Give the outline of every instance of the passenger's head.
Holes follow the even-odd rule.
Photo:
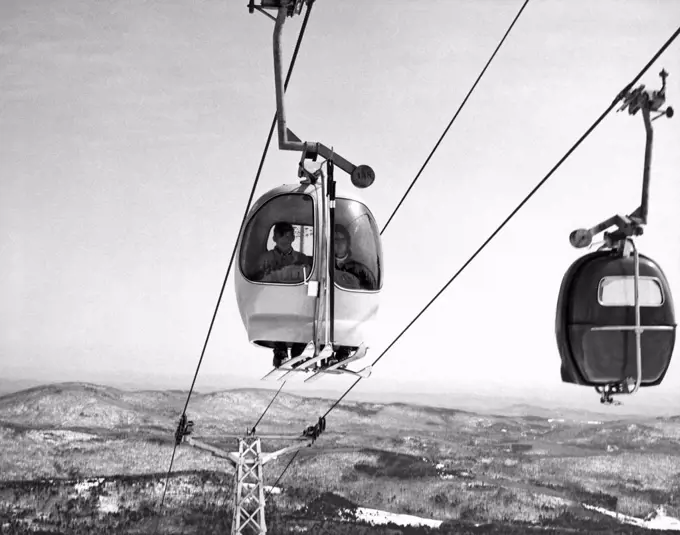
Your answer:
[[[273,240],[280,249],[285,252],[289,250],[295,238],[293,225],[286,222],[279,222],[274,227]]]
[[[351,241],[349,233],[346,228],[342,225],[336,223],[334,231],[334,239],[335,257],[342,258],[349,254],[351,250]]]

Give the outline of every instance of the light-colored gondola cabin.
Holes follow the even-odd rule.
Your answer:
[[[238,308],[250,342],[263,347],[273,347],[274,342],[307,343],[317,338],[319,323],[319,308],[327,277],[327,261],[329,232],[328,217],[322,184],[304,180],[297,184],[288,184],[272,189],[260,197],[249,211],[243,233],[238,243],[235,276],[235,286]],[[342,188],[341,184],[336,184],[335,223],[345,228],[350,239],[352,258],[367,268],[373,276],[372,285],[360,287],[354,278],[345,273],[335,271],[334,346],[358,347],[363,343],[368,345],[377,316],[383,279],[383,260],[379,229],[369,207],[353,192]],[[281,221],[292,224],[295,234],[293,248],[308,257],[308,265],[289,266],[263,277],[261,267],[263,255],[274,247],[273,234],[274,226]]]

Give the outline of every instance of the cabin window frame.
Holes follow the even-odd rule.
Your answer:
[[[629,279],[634,286],[634,275],[609,275],[601,278],[598,284],[597,294],[598,304],[604,307],[635,307],[634,296],[633,294],[632,304],[606,303],[602,300],[603,295],[603,285],[609,280],[622,281],[625,285]],[[653,281],[658,288],[661,299],[660,303],[648,304],[641,300],[640,301],[640,307],[659,308],[665,306],[666,298],[662,281],[657,276],[639,276],[639,281]]]
[[[288,191],[279,193],[266,200],[261,206],[259,206],[253,217],[249,218],[248,224],[244,229],[239,250],[239,258],[238,267],[241,274],[248,283],[253,284],[288,287],[294,287],[308,284],[314,274],[317,262],[317,234],[315,229],[312,236],[313,244],[312,264],[306,277],[301,282],[256,281],[249,277],[243,270],[243,253],[246,247],[246,233],[250,225],[262,210],[270,203],[281,197],[294,196],[305,196],[309,197],[312,207],[312,229],[318,228],[317,213],[317,198],[309,192]],[[260,253],[260,255],[269,250],[266,246],[274,224],[269,227],[265,237],[264,248]],[[293,225],[306,226],[301,224],[291,223]]]

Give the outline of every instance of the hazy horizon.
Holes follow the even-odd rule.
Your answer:
[[[607,418],[646,417],[652,418],[680,415],[680,410],[671,403],[669,398],[646,399],[639,394],[632,396],[621,396],[617,398],[624,403],[619,406],[605,406],[600,404],[598,395],[594,390],[574,387],[573,395],[567,398],[554,396],[548,390],[523,391],[516,389],[505,389],[481,388],[474,391],[448,391],[432,389],[423,384],[420,388],[412,386],[409,390],[400,390],[386,381],[367,391],[356,386],[345,399],[349,401],[376,403],[401,403],[445,408],[484,413],[501,412],[525,406],[530,414],[547,414],[551,411],[573,411],[600,415]],[[191,383],[180,378],[159,378],[127,377],[122,375],[117,377],[83,379],[79,377],[67,377],[41,380],[34,378],[0,378],[0,397],[32,388],[62,384],[89,384],[131,392],[140,391],[178,391],[187,393]],[[235,390],[265,390],[274,395],[281,383],[256,381],[248,378],[222,377],[205,377],[202,384],[194,388],[194,394],[202,395]],[[317,383],[314,387],[290,381],[284,387],[280,393],[334,400],[341,395],[334,388],[324,388],[323,384]]]

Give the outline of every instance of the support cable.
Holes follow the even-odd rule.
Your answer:
[[[465,269],[524,205],[552,175],[597,126],[644,74],[666,49],[680,34],[680,26],[632,81],[621,91],[605,111],[577,141],[547,174],[506,218],[465,263],[406,327],[401,332],[385,350],[377,357],[372,365],[373,367],[445,290]],[[354,387],[363,378],[359,377],[328,410],[323,417],[327,416]]]
[[[259,424],[273,403],[276,398],[283,388],[284,384],[285,386],[286,381],[283,381],[281,385],[257,421],[250,431],[251,435],[256,433],[256,429]]]
[[[265,501],[266,501],[274,489],[293,462],[301,450],[297,450],[292,457],[284,469],[274,483],[270,488],[269,492],[267,493],[265,497]]]
[[[260,177],[277,121],[278,109],[274,116],[257,171],[235,243],[220,291],[216,306],[211,321],[187,398],[182,413],[182,417],[186,418],[186,412],[196,381],[212,330],[226,285],[234,260],[239,239],[243,231],[247,217]],[[284,91],[286,90],[290,80],[300,47],[306,28],[313,4],[313,0],[308,4],[304,19],[301,27],[284,84]],[[167,490],[170,475],[174,461],[178,444],[176,440],[169,467],[165,480],[164,489],[159,509],[159,517],[154,533],[157,532]]]
[[[497,53],[530,0],[525,0],[524,3],[517,14],[479,75],[441,136],[406,191],[387,221],[380,233],[382,235],[408,195],[435,152],[462,110],[471,95]]]

